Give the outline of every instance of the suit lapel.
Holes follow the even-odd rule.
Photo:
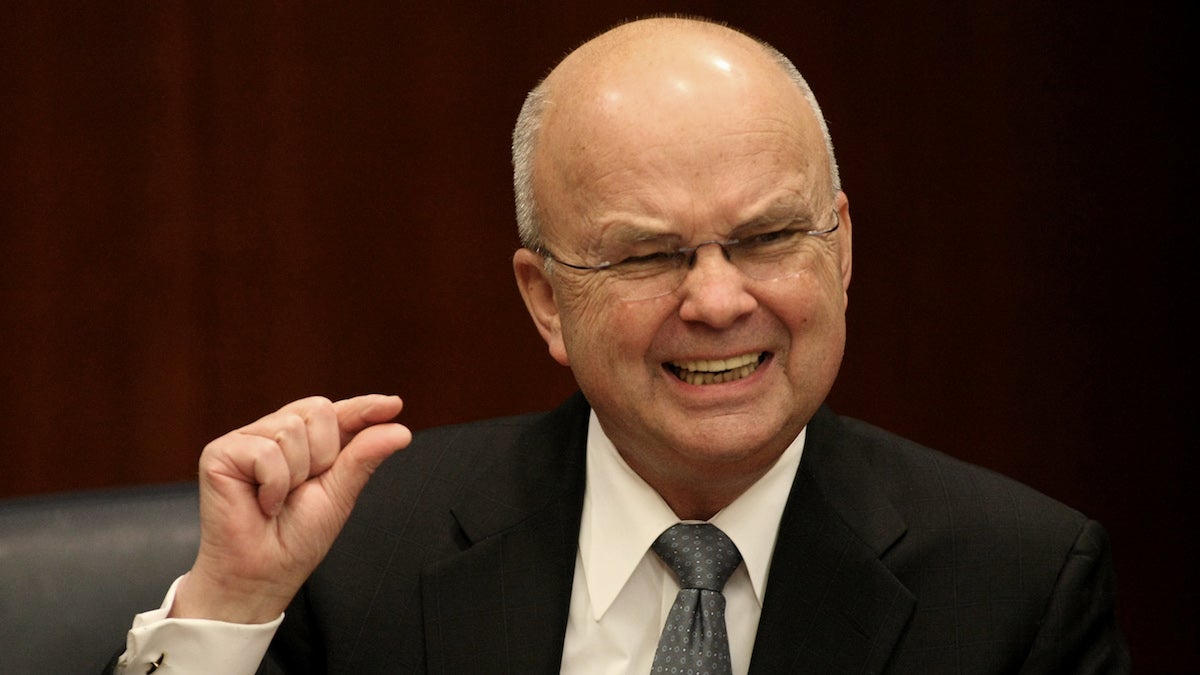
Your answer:
[[[470,495],[452,509],[466,539],[467,549],[424,570],[422,577],[426,646],[430,673],[558,673],[560,663],[574,571],[584,487],[585,447],[588,407],[579,394],[525,432],[513,447],[496,449],[495,461],[478,483],[465,492]]]
[[[466,550],[427,568],[421,576],[429,673],[558,673],[572,588],[584,483],[587,403],[578,395],[525,432],[513,447],[497,448],[494,463],[453,510],[465,538]],[[810,672],[881,673],[911,615],[915,598],[878,559],[904,533],[905,525],[873,480],[871,469],[849,443],[837,417],[824,408],[810,421],[803,459],[782,518],[750,669],[751,673]]]
[[[912,613],[915,598],[878,559],[904,533],[905,524],[873,481],[871,469],[848,443],[835,415],[823,408],[810,423],[801,465],[782,518],[750,669],[751,673],[812,672],[878,673],[882,670]]]

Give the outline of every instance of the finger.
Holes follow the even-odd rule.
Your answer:
[[[274,448],[269,447],[256,455],[254,463],[254,475],[258,486],[258,499],[259,507],[265,515],[274,516],[279,514],[288,495],[293,487],[292,480],[293,472],[285,454],[276,443]]]
[[[341,505],[347,514],[375,469],[394,452],[405,447],[411,442],[412,434],[407,427],[394,423],[383,423],[370,426],[360,432],[348,443],[330,469],[322,477],[328,492],[335,501]]]
[[[242,485],[242,489],[255,490],[260,510],[267,516],[277,515],[290,491],[290,470],[282,450],[276,441],[257,435],[232,432],[210,444],[202,457],[202,474],[217,482],[232,482]]]
[[[406,426],[396,423],[381,423],[370,426],[357,434],[351,442],[344,448],[343,453],[349,456],[353,462],[368,471],[372,471],[388,457],[396,451],[408,446],[412,439],[412,433]]]
[[[322,397],[308,409],[306,420],[311,459],[310,475],[319,475],[325,472],[334,462],[342,447],[341,437],[336,410],[332,402]]]
[[[333,404],[337,416],[342,446],[347,445],[358,432],[371,425],[391,420],[399,414],[403,406],[402,400],[397,396],[372,394],[342,400]]]
[[[296,401],[283,407],[280,412],[288,412],[296,414],[302,419],[307,440],[308,458],[307,476],[319,475],[329,468],[342,448],[342,444],[336,409],[330,399],[320,396],[315,396]]]
[[[303,408],[297,408],[293,403],[239,430],[243,434],[262,437],[275,441],[287,465],[289,473],[289,489],[293,489],[310,477],[311,454],[307,421],[303,414]]]

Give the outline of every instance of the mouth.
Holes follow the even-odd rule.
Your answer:
[[[692,385],[708,385],[732,382],[748,377],[765,361],[769,354],[768,352],[756,352],[723,359],[679,361],[665,363],[664,368],[682,381]]]

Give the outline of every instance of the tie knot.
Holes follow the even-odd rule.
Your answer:
[[[697,524],[686,524],[680,523],[669,528],[660,535],[652,545],[652,549],[676,574],[683,589],[693,588],[721,592],[727,580],[741,561],[741,555],[734,544],[725,533],[715,526],[707,523]]]

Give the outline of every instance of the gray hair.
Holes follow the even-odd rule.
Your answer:
[[[547,85],[543,80],[527,94],[513,131],[512,152],[514,194],[519,237],[523,246],[532,250],[541,251],[543,246],[533,187],[533,161],[536,137],[540,128],[547,99]]]
[[[543,246],[537,206],[533,185],[533,159],[536,148],[536,140],[548,101],[547,84],[544,79],[526,96],[513,131],[512,148],[513,182],[518,233],[523,246],[535,251],[541,251]],[[763,48],[767,55],[780,67],[799,90],[816,117],[822,134],[828,157],[833,196],[841,189],[840,176],[828,127],[815,96],[807,82],[791,61],[774,47],[760,40],[753,38]]]

